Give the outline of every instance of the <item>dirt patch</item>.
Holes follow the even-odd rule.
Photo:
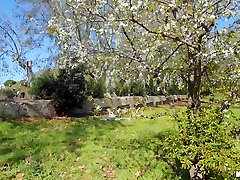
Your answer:
[[[69,117],[55,117],[47,119],[46,118],[36,117],[24,117],[20,118],[21,123],[22,122],[27,122],[25,123],[32,122],[40,122],[44,120],[51,121],[68,121],[72,119]]]
[[[174,102],[173,105],[176,106],[187,107],[188,106],[188,102],[186,101],[176,101],[178,102]],[[166,108],[170,109],[170,105],[168,104],[163,104],[158,106],[159,107]]]

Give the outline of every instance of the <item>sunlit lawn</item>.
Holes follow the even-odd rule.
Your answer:
[[[28,123],[16,122],[0,122],[0,179],[62,179],[84,179],[88,180],[93,179],[139,179],[180,179],[181,174],[174,171],[163,159],[155,158],[155,149],[153,141],[156,135],[173,129],[173,122],[167,114],[165,109],[161,108],[150,108],[144,113],[148,118],[139,117],[133,120],[120,120],[107,122],[98,118],[81,118],[69,120],[45,121]],[[240,118],[240,110],[234,109],[234,111]]]

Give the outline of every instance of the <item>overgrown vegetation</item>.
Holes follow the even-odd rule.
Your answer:
[[[41,76],[36,78],[33,82],[32,86],[30,90],[30,93],[36,96],[36,98],[47,99],[53,99],[56,89],[57,85],[56,76],[50,71],[44,71]]]
[[[233,179],[235,176],[236,170],[240,169],[240,150],[237,146],[237,141],[236,137],[240,135],[240,126],[239,119],[233,117],[231,111],[227,112],[221,110],[223,109],[210,105],[212,106],[202,107],[201,112],[197,113],[190,109],[188,109],[175,117],[178,123],[176,132],[165,139],[162,143],[162,147],[170,159],[175,159],[181,163],[183,169],[190,169],[194,164],[199,174],[194,175],[194,178],[198,178],[202,175],[216,179]]]
[[[56,108],[58,114],[62,114],[60,113],[66,114],[68,110],[69,109],[73,107],[77,107],[81,106],[82,103],[85,98],[86,88],[86,83],[84,77],[84,67],[82,66],[78,66],[78,67],[67,69],[60,69],[56,81],[57,83],[54,96],[54,100]]]
[[[9,88],[3,88],[5,89],[0,89],[0,97],[7,99],[13,99],[13,98],[16,94],[16,92]]]

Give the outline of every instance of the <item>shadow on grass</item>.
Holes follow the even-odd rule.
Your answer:
[[[111,142],[111,144],[106,145],[106,148],[110,148],[117,149],[130,152],[128,156],[139,162],[143,163],[147,163],[138,165],[143,167],[146,166],[152,167],[148,170],[151,171],[151,168],[156,168],[151,165],[154,165],[154,161],[155,159],[164,166],[161,162],[165,162],[166,166],[165,168],[160,170],[164,172],[165,173],[163,178],[168,179],[172,177],[178,177],[185,180],[188,180],[190,176],[189,177],[189,172],[187,169],[183,169],[180,162],[176,160],[167,158],[166,154],[167,153],[163,151],[163,147],[161,146],[161,142],[165,141],[168,136],[173,132],[169,130],[170,131],[164,131],[159,133],[155,136],[154,137],[150,136],[141,136],[138,138],[134,138],[128,141],[124,139],[119,139]],[[142,152],[148,152],[147,158],[148,160],[147,162],[143,160],[143,161],[138,160],[140,155],[141,158],[143,156]],[[154,153],[154,157],[151,157],[152,152]],[[135,153],[138,152],[138,154]]]
[[[116,121],[107,122],[96,118],[85,118],[83,119],[74,119],[67,121],[46,121],[27,123],[22,122],[18,121],[9,121],[0,123],[0,173],[2,166],[7,166],[16,165],[29,160],[26,160],[30,157],[37,162],[41,163],[50,156],[54,156],[58,159],[61,159],[62,154],[66,152],[74,153],[73,154],[78,157],[81,153],[81,149],[84,145],[84,142],[92,138],[93,133],[97,139],[104,135],[109,131],[113,130],[119,126],[123,126],[122,122]]]
[[[157,154],[158,159],[160,159],[166,162],[173,170],[176,174],[178,176],[185,180],[191,179],[190,178],[189,171],[188,169],[184,169],[183,170],[182,165],[179,160],[175,159],[170,159],[166,157],[167,152],[164,151],[162,146],[161,143],[157,143],[157,146],[155,148],[155,154]],[[155,138],[158,140],[156,141],[162,142],[160,141],[165,141],[167,138],[173,132],[169,130],[169,131],[160,132]]]

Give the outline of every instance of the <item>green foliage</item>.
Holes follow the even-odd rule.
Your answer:
[[[105,83],[105,78],[103,77],[98,80],[92,79],[92,78],[88,81],[87,86],[87,94],[88,96],[92,96],[94,98],[104,98],[104,95],[107,91]]]
[[[41,76],[34,79],[33,83],[30,89],[30,93],[42,99],[52,99],[54,96],[55,90],[56,92],[57,79],[53,74],[51,71],[45,71]]]
[[[128,95],[130,91],[128,86],[126,85],[124,80],[119,80],[121,81],[115,82],[115,87],[112,87],[111,89],[111,93],[114,93],[118,96],[126,96]]]
[[[55,73],[51,71],[46,71],[39,77],[35,79],[32,86],[30,90],[31,94],[32,94],[43,99],[53,99],[54,102],[56,107],[57,113],[62,114],[60,115],[65,114],[68,109],[72,107],[79,106],[80,106],[85,96],[86,85],[84,77],[84,69],[82,66],[78,66],[78,67],[66,69],[59,69],[59,70],[58,74]]]
[[[6,88],[8,89],[1,89],[0,92],[0,96],[1,96],[7,99],[13,99],[13,98],[16,94],[15,93],[12,89]]]
[[[115,93],[118,96],[126,96],[129,94],[133,96],[147,96],[145,95],[153,96],[162,95],[162,92],[158,90],[158,85],[153,83],[153,79],[152,81],[151,79],[149,83],[144,83],[143,81],[139,80],[134,81],[129,84],[130,85],[126,84],[124,80],[122,80],[120,81],[115,83],[115,88],[112,88],[111,91]]]
[[[74,107],[81,106],[81,102],[82,104],[84,97],[85,99],[86,87],[86,82],[84,76],[84,67],[82,66],[77,66],[79,67],[72,68],[60,69],[57,78],[57,82],[56,84],[54,98],[53,98],[56,105],[57,111],[60,114],[65,114],[69,108]]]
[[[187,92],[188,92],[186,87],[183,87],[181,88],[177,86],[179,85],[175,84],[171,84],[173,85],[169,85],[166,90],[168,93],[168,94],[173,95],[180,95],[187,94]]]
[[[158,88],[159,85],[158,84],[154,84],[154,83],[153,79],[150,79],[150,81],[147,85],[146,83],[146,87],[147,95],[154,96],[162,95],[163,94],[161,90],[159,89]]]
[[[143,96],[147,95],[147,91],[145,86],[143,82],[139,80],[137,80],[131,83],[129,88],[131,93],[130,94],[134,96]]]
[[[10,87],[15,84],[16,84],[16,81],[12,80],[6,80],[4,83],[5,88],[6,87]]]
[[[178,121],[178,128],[177,133],[169,136],[162,144],[164,149],[168,156],[181,162],[184,169],[189,169],[191,165],[197,163],[203,166],[206,174],[210,175],[213,179],[225,178],[230,179],[234,177],[236,170],[240,169],[240,152],[236,145],[236,136],[239,136],[239,126],[236,126],[237,121],[233,118],[230,118],[232,112],[222,113],[221,108],[210,106],[206,107],[202,107],[201,112],[197,113],[190,109],[188,109],[179,116],[176,116],[176,120]]]
[[[19,82],[20,86],[29,86],[29,82],[25,81],[27,80],[22,80],[20,81]],[[46,72],[45,71],[45,73],[46,73]]]

